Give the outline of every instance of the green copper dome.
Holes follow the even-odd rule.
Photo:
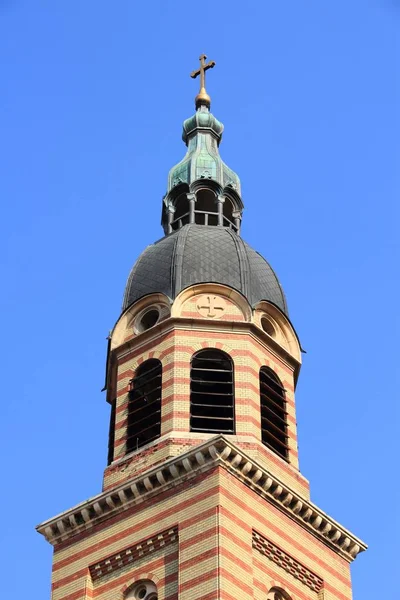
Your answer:
[[[222,138],[223,124],[216,119],[205,105],[200,105],[195,114],[184,122],[182,138],[188,148],[184,159],[170,170],[168,180],[168,193],[175,187],[183,183],[190,185],[195,181],[205,179],[212,180],[223,188],[228,187],[240,195],[240,180],[237,174],[228,167],[222,160],[219,154],[219,144]]]
[[[196,133],[196,130],[205,130],[216,137],[218,145],[221,139],[224,127],[222,123],[218,121],[206,107],[200,107],[193,116],[185,120],[183,124],[183,130],[182,139],[187,145],[191,135]]]

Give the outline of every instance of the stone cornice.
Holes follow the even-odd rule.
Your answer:
[[[262,497],[276,506],[304,528],[347,560],[352,561],[358,553],[366,549],[366,545],[312,503],[302,497],[222,435],[219,435],[173,458],[114,489],[100,494],[77,506],[39,525],[37,529],[51,544],[55,545],[68,540],[102,522],[172,487],[216,466],[222,467]]]

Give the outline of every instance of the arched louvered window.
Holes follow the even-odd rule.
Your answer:
[[[279,378],[272,370],[266,367],[262,367],[260,371],[260,390],[261,414],[262,442],[283,458],[287,460],[288,456],[287,414],[286,405],[285,391]]]
[[[233,364],[232,359],[224,352],[213,349],[201,350],[193,356],[191,362],[190,403],[190,428],[192,432],[223,433],[231,434],[235,432]]]
[[[155,359],[151,359],[144,362],[137,370],[134,377],[131,381],[129,394],[127,436],[126,447],[126,453],[130,453],[160,436],[161,432],[161,400],[162,378],[162,366],[160,361]]]

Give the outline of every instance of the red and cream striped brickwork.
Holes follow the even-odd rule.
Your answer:
[[[349,563],[274,506],[267,502],[224,469],[217,467],[132,508],[55,547],[52,587],[52,600],[123,600],[125,591],[135,582],[141,579],[150,579],[156,583],[160,600],[244,599],[266,600],[270,587],[276,586],[287,591],[295,600],[311,600],[323,597],[327,600],[351,600]],[[274,550],[264,552],[259,540]],[[279,560],[275,560],[273,554],[283,548]]]
[[[109,393],[117,398],[114,450],[114,461],[105,471],[103,489],[109,489],[146,469],[182,452],[189,447],[208,438],[207,434],[190,433],[190,362],[194,353],[205,348],[219,348],[230,355],[234,363],[236,435],[231,438],[267,466],[278,470],[282,479],[307,496],[309,492],[308,483],[299,473],[298,466],[297,438],[294,393],[295,367],[299,365],[288,352],[284,351],[257,327],[246,328],[246,314],[231,299],[213,295],[215,305],[224,307],[224,312],[218,321],[200,317],[198,313],[195,328],[193,322],[196,306],[202,306],[201,295],[194,295],[182,303],[177,302],[180,309],[178,320],[168,326],[169,320],[143,342],[138,344],[139,338],[130,339],[131,328],[127,328],[123,343],[113,350],[116,356],[113,378],[116,389]],[[144,449],[125,458],[129,383],[139,365],[149,358],[159,359],[162,364],[162,399],[161,438]],[[289,464],[261,444],[259,372],[262,366],[268,366],[276,372],[285,387],[288,413]],[[223,318],[227,327],[221,328]]]
[[[206,284],[183,291],[170,308],[168,300],[160,294],[143,299],[126,311],[117,324],[111,337],[108,364],[108,401],[116,400],[114,459],[105,470],[103,488],[107,490],[98,507],[61,515],[55,519],[57,525],[47,522],[38,528],[55,546],[52,581],[52,600],[123,600],[136,581],[150,580],[156,584],[160,600],[269,600],[275,587],[294,600],[351,600],[349,561],[341,546],[335,548],[335,540],[344,538],[343,549],[353,543],[341,532],[331,538],[315,533],[323,518],[314,515],[312,525],[302,519],[299,508],[290,513],[288,506],[296,494],[307,502],[309,497],[308,481],[299,473],[294,390],[301,362],[299,344],[290,323],[275,307],[262,302],[253,311],[241,295],[223,286]],[[227,436],[231,444],[246,453],[248,460],[255,460],[258,481],[263,468],[280,482],[267,498],[243,477],[247,463],[240,472],[234,473],[236,457],[229,463],[206,465],[200,451],[194,450],[199,470],[169,484],[156,469],[149,475],[165,485],[157,491],[150,480],[145,488],[154,491],[122,509],[111,496],[127,501],[121,484],[137,490],[130,480],[170,460],[187,460],[177,458],[214,436],[190,432],[190,365],[193,354],[204,348],[216,348],[230,354],[234,368],[236,434]],[[160,359],[162,366],[161,438],[126,456],[126,439],[129,384],[140,364],[151,358]],[[278,375],[286,391],[289,443],[289,460],[285,461],[261,443],[259,372],[262,366],[268,366]],[[162,308],[163,320],[139,335],[133,325],[138,314],[156,301]],[[281,506],[277,501],[283,486],[289,489]],[[271,489],[272,479],[267,478],[265,490]],[[268,317],[268,331],[261,324]],[[305,507],[308,515],[314,514],[314,509]],[[179,469],[171,465],[172,473],[179,474]],[[303,501],[298,500],[295,507],[302,507]],[[108,503],[111,513],[103,512]]]
[[[268,337],[262,331],[257,339],[253,331],[243,328],[244,318],[242,313],[241,327],[235,327],[235,322],[230,321],[228,329],[216,330],[211,328],[209,319],[199,319],[195,328],[182,318],[176,326],[171,326],[166,333],[162,328],[145,343],[136,345],[134,340],[114,350],[118,358],[115,362],[115,371],[113,379],[116,383],[116,390],[110,394],[117,397],[114,451],[114,461],[105,471],[103,488],[108,489],[123,482],[127,478],[182,452],[187,448],[206,439],[207,435],[190,432],[190,361],[194,353],[204,348],[217,348],[225,351],[231,356],[234,366],[235,390],[236,435],[231,437],[241,446],[268,466],[279,470],[282,479],[288,481],[298,491],[308,495],[308,483],[298,471],[297,435],[294,396],[294,370],[293,361],[288,361],[286,353],[280,354],[268,344]],[[126,433],[129,392],[129,383],[139,365],[149,358],[158,358],[162,364],[162,399],[161,438],[144,449],[125,458]],[[280,378],[286,390],[288,417],[289,451],[289,464],[261,444],[259,372],[261,366],[270,366]],[[233,306],[232,313],[237,316],[240,309],[224,298],[226,307]]]
[[[105,471],[104,488],[121,483],[124,479],[174,455],[194,444],[207,439],[207,435],[190,433],[190,361],[193,354],[203,348],[217,348],[229,353],[234,363],[236,429],[235,439],[239,445],[280,471],[283,479],[290,478],[293,486],[302,488],[305,494],[308,490],[307,484],[298,471],[297,439],[294,394],[293,371],[261,343],[245,332],[218,332],[208,331],[205,325],[204,331],[175,329],[159,343],[156,339],[151,348],[138,352],[133,350],[118,362],[118,375],[114,462],[124,457],[125,451],[129,383],[139,365],[150,357],[160,359],[163,369],[162,396],[161,438],[145,451],[139,451],[137,459],[134,453],[131,458],[134,462],[129,469],[129,459],[112,465]],[[259,385],[259,369],[265,365],[271,367],[279,376],[286,390],[288,417],[289,451],[289,465],[261,444]]]

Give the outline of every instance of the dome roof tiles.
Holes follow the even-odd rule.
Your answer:
[[[191,224],[185,226],[146,248],[137,261],[130,274],[126,287],[123,305],[123,310],[145,295],[152,293],[163,293],[173,300],[183,289],[198,283],[219,283],[234,288],[245,296],[252,306],[262,300],[270,301],[287,314],[287,306],[284,294],[276,275],[265,259],[244,242],[237,234],[227,228]]]

